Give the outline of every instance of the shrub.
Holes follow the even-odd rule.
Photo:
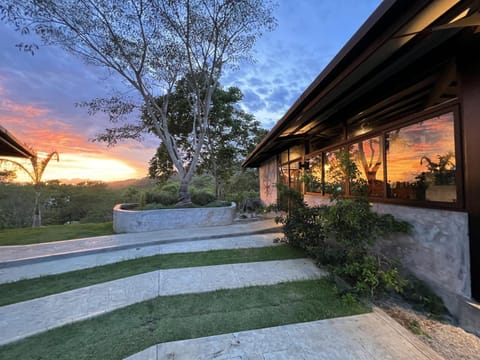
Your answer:
[[[160,191],[163,192],[168,193],[172,195],[178,196],[180,185],[178,182],[174,182],[170,181],[160,187]]]
[[[412,275],[408,275],[408,282],[402,294],[403,298],[413,304],[413,308],[416,310],[423,311],[435,318],[441,318],[450,313],[440,297],[436,295],[426,283],[417,278]]]
[[[380,215],[373,212],[369,203],[364,199],[338,199],[330,206],[308,208],[299,194],[294,194],[287,198],[289,211],[287,216],[278,219],[283,225],[286,240],[293,246],[303,248],[310,255],[329,268],[332,273],[341,277],[354,287],[357,292],[363,295],[368,294],[372,296],[386,290],[401,292],[407,283],[399,274],[397,264],[373,251],[374,244],[379,237],[398,232],[409,232],[410,224],[396,220],[392,215]]]
[[[216,196],[211,193],[203,191],[198,191],[200,192],[192,192],[191,195],[191,199],[193,203],[194,204],[200,206],[205,206],[210,203],[211,203],[216,200]]]
[[[157,192],[150,192],[148,191],[144,193],[141,200],[141,204],[143,208],[144,207],[149,204],[155,203],[157,204],[161,204],[165,206],[168,206],[176,204],[178,197],[176,194],[172,194],[168,192],[163,191]]]

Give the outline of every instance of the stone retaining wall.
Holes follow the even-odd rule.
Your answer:
[[[178,208],[170,209],[148,210],[141,211],[132,209],[132,204],[119,204],[114,207],[113,212],[113,228],[116,233],[131,233],[155,231],[169,229],[201,227],[227,225],[232,224],[236,213],[236,206],[234,202],[228,207]]]

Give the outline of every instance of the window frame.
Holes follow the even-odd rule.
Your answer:
[[[443,104],[435,107],[397,120],[356,137],[346,138],[342,141],[314,151],[305,155],[305,162],[314,156],[322,155],[322,168],[325,163],[325,153],[337,150],[343,147],[349,148],[356,143],[376,137],[380,138],[382,142],[383,154],[383,197],[368,197],[369,201],[373,202],[431,208],[447,209],[454,210],[464,210],[465,205],[464,192],[464,178],[462,128],[462,120],[460,114],[459,105],[458,100],[453,103]],[[455,168],[457,201],[455,202],[446,202],[423,200],[400,199],[390,198],[387,197],[387,149],[385,145],[385,137],[388,132],[424,121],[451,112],[453,115],[455,156],[456,170]],[[304,191],[305,195],[329,198],[330,194],[326,194],[322,185],[322,193]],[[359,197],[350,195],[349,181],[347,181],[345,189],[347,190],[346,198],[357,198]],[[324,181],[324,169],[322,169],[322,181]]]

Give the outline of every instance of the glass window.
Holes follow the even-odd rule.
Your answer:
[[[456,168],[455,159],[454,126],[454,116],[452,112],[436,117],[386,133],[387,167],[387,177],[388,181],[387,194],[391,198],[448,202],[453,202],[457,201],[455,172]]]
[[[345,187],[347,178],[347,174],[345,166],[345,152],[349,158],[348,152],[343,148],[330,151],[325,153],[325,160],[324,169],[325,173],[324,184],[324,189],[326,194],[338,194],[342,195],[345,194]]]
[[[359,141],[350,146],[350,150],[356,169],[354,169],[356,177],[350,181],[350,195],[363,195],[368,194],[368,196],[377,197],[383,197],[384,193],[384,182],[383,159],[383,149],[381,137],[376,137]]]
[[[289,184],[290,188],[294,189],[298,191],[301,191],[300,172],[299,166],[299,162],[297,161],[292,161],[294,162],[290,162],[289,173],[289,179],[290,183]]]
[[[289,149],[289,161],[292,161],[301,158],[304,154],[304,146],[302,145],[296,145],[298,146],[294,146]]]
[[[289,159],[288,154],[288,150],[286,150],[281,153],[280,154],[280,164],[283,164],[288,163]]]
[[[306,171],[304,176],[305,180],[306,191],[309,192],[319,193],[323,193],[322,178],[323,166],[322,157],[321,153],[308,159],[308,167],[309,165],[308,171]]]

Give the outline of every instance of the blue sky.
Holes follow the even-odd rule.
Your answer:
[[[119,85],[117,78],[107,77],[105,71],[86,65],[55,47],[42,47],[34,56],[19,51],[14,45],[24,40],[22,36],[0,22],[0,124],[39,151],[59,150],[61,159],[60,163],[50,165],[45,174],[45,179],[60,178],[86,178],[106,180],[140,177],[146,175],[148,160],[154,155],[157,139],[147,138],[144,143],[130,142],[107,148],[105,144],[92,143],[89,139],[109,126],[108,120],[99,116],[94,117],[88,116],[85,109],[75,107],[75,103],[111,94]],[[274,125],[365,21],[380,3],[380,0],[281,0],[275,12],[278,23],[276,30],[263,36],[256,45],[254,54],[255,62],[242,65],[237,71],[227,73],[221,81],[223,86],[237,85],[245,95],[241,107],[256,117],[268,130]],[[101,175],[106,168],[109,172]]]

